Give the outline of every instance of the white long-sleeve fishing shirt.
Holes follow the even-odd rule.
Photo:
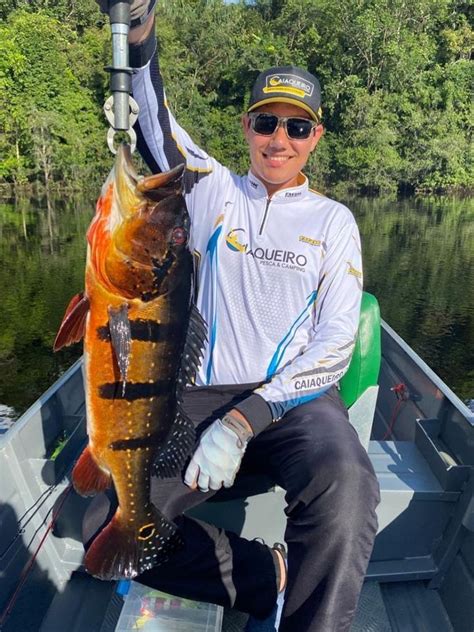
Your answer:
[[[139,68],[133,76],[133,94],[140,107],[138,123],[139,148],[152,171],[167,170],[182,162],[186,163],[185,196],[191,220],[190,248],[194,258],[196,285],[196,303],[209,328],[208,341],[196,380],[196,385],[260,384],[251,396],[236,406],[248,419],[256,434],[272,421],[278,420],[291,408],[319,396],[339,381],[349,366],[357,332],[362,288],[361,248],[358,229],[352,214],[346,207],[310,189],[306,177],[301,173],[299,186],[278,191],[269,199],[265,186],[250,172],[245,176],[236,175],[204,152],[177,123],[167,105],[152,35],[141,47],[131,47],[131,60]]]

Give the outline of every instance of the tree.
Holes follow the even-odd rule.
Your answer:
[[[247,169],[247,153],[240,129],[240,117],[246,106],[253,81],[260,70],[273,65],[293,64],[304,66],[319,77],[323,92],[323,121],[327,131],[307,169],[314,185],[327,191],[335,186],[361,192],[438,191],[473,187],[471,136],[472,107],[470,93],[474,71],[469,59],[474,38],[468,17],[469,5],[465,0],[342,0],[335,4],[330,0],[259,0],[227,4],[224,0],[168,0],[157,5],[157,27],[168,100],[177,119],[200,145],[239,173]],[[0,0],[0,15],[7,19],[0,29],[0,184],[44,181],[44,169],[40,169],[37,157],[38,127],[32,126],[31,115],[50,118],[49,138],[51,170],[50,180],[77,187],[100,182],[111,162],[105,141],[105,120],[101,109],[108,91],[108,79],[102,68],[110,61],[110,33],[107,21],[92,0]]]

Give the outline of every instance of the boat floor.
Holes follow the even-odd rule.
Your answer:
[[[49,600],[42,583],[42,590],[38,590],[39,577],[31,577],[22,593],[14,611],[2,628],[2,632],[64,632],[114,632],[122,605],[122,599],[116,595],[113,583],[96,580],[82,573],[74,573],[62,593],[57,593],[49,609],[44,607]],[[363,586],[356,616],[350,632],[454,632],[437,591],[428,589],[426,582],[420,581],[385,583],[366,581]],[[222,628],[222,632],[243,632],[248,617],[244,613],[225,608]],[[38,615],[41,609],[46,616],[39,628],[37,616],[32,617],[32,612]],[[275,632],[271,626],[264,632]]]
[[[446,612],[436,591],[430,590],[426,587],[425,582],[411,582],[383,584],[373,581],[368,581],[363,586],[356,615],[350,632],[449,632],[453,631]],[[236,611],[225,610],[222,632],[243,632],[247,616]],[[269,629],[261,632],[275,632],[270,626]]]

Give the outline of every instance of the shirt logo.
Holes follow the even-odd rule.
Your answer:
[[[240,228],[230,229],[225,238],[225,241],[228,248],[232,251],[251,256],[253,260],[264,266],[272,266],[281,268],[290,269],[300,272],[306,272],[307,257],[303,254],[287,250],[283,250],[272,248],[265,248],[259,247],[252,249],[246,241],[246,236],[245,229]]]
[[[302,235],[299,236],[299,241],[302,242],[307,243],[312,246],[321,246],[321,242],[320,240],[316,240],[306,236]]]
[[[333,383],[338,381],[343,375],[345,371],[339,371],[338,373],[332,374],[328,374],[321,376],[301,379],[293,382],[295,390],[304,390],[317,389],[322,387]]]
[[[235,252],[245,253],[247,249],[248,245],[238,240],[241,239],[246,235],[244,229],[238,228],[236,229],[232,229],[227,233],[226,238],[226,243],[229,249]]]
[[[363,278],[362,277],[362,272],[358,270],[352,265],[351,261],[347,261],[348,267],[348,271],[346,272],[350,275],[354,276],[359,279]]]

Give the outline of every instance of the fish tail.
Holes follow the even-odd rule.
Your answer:
[[[75,465],[72,474],[72,479],[75,491],[83,496],[94,496],[99,492],[105,490],[111,486],[111,475],[103,470],[96,462],[93,456],[89,446],[86,446]]]
[[[147,509],[145,518],[140,526],[133,525],[129,527],[129,523],[121,513],[119,508],[113,518],[95,539],[86,554],[84,562],[87,571],[95,577],[105,580],[132,579],[149,569],[165,562],[183,546],[183,541],[177,527],[163,516],[154,506],[150,505]]]

